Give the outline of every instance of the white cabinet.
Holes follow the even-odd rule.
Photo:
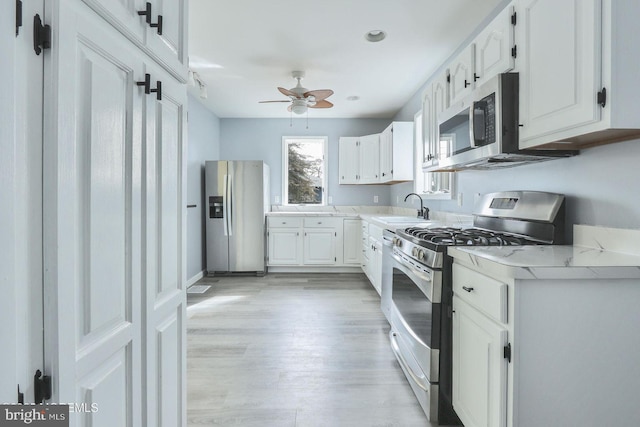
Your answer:
[[[335,265],[337,261],[335,254],[336,244],[336,233],[333,228],[313,228],[304,230],[304,240],[303,261],[304,265]]]
[[[507,319],[507,284],[478,273],[458,264],[453,265],[453,394],[452,398],[454,409],[466,427],[506,427],[507,403],[507,373],[508,361],[505,357],[505,348],[508,344]]]
[[[507,329],[485,316],[479,311],[456,296],[453,297],[453,394],[452,398],[454,408],[465,427],[506,427],[507,361],[503,356],[503,351],[507,338]]]
[[[82,0],[136,45],[169,71],[182,82],[186,81],[188,61],[187,42],[187,21],[188,17],[187,0],[174,0],[170,1],[156,0],[145,1],[141,0]]]
[[[515,22],[514,7],[510,5],[497,15],[494,19],[475,39],[475,65],[474,78],[476,85],[480,85],[484,82],[501,73],[508,72],[514,68],[515,60],[514,42]]]
[[[413,179],[411,158],[413,158],[413,137],[412,133],[413,127],[411,122],[392,122],[380,135],[380,183],[387,183],[409,181]]]
[[[381,294],[382,268],[382,229],[374,224],[362,221],[362,251],[363,255],[362,264],[362,269],[377,292]]]
[[[345,265],[351,264],[354,265],[360,265],[361,251],[362,244],[361,243],[361,220],[357,219],[345,219],[343,223],[343,261]]]
[[[314,216],[296,217],[284,216],[269,216],[267,222],[268,251],[267,266],[334,266],[343,264],[343,219],[325,216]]]
[[[300,228],[270,228],[268,234],[268,240],[269,244],[268,253],[268,265],[291,265],[293,266],[302,264],[302,245],[301,232]]]
[[[371,135],[362,136],[359,141],[359,165],[360,173],[359,184],[370,184],[379,182],[380,166],[380,134],[373,134]]]
[[[360,173],[359,167],[360,163],[359,152],[359,137],[341,137],[339,140],[339,184],[358,184]]]
[[[449,84],[450,106],[460,101],[471,93],[475,86],[474,80],[475,62],[475,46],[472,42],[453,60],[449,66]]]
[[[640,16],[640,3],[632,1],[590,0],[580,1],[518,0],[516,4],[517,20],[516,31],[517,53],[517,67],[520,74],[520,148],[578,149],[628,139],[636,139],[640,134],[640,116],[634,113],[640,93],[637,78],[640,73],[640,64],[636,56],[638,38],[630,35],[637,34],[637,16]]]

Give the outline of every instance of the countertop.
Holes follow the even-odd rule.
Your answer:
[[[622,230],[583,226],[575,226],[574,231],[574,245],[509,246],[505,247],[450,247],[447,252],[453,258],[476,266],[486,274],[519,279],[593,279],[597,278],[640,279],[640,252],[623,252],[611,250],[621,248],[620,239],[634,239],[640,230]],[[592,246],[586,246],[587,242],[596,243]]]

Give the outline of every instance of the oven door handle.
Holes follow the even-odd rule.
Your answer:
[[[403,259],[396,255],[397,254],[392,253],[391,255],[393,259],[397,261],[397,263],[406,268],[412,274],[423,280],[428,282],[432,282],[433,278],[428,275],[414,268],[410,265],[406,263]]]
[[[409,374],[416,385],[423,390],[427,392],[430,391],[428,387],[429,383],[424,375],[417,375],[410,365],[404,357],[397,341],[397,335],[394,331],[391,334],[391,345],[392,349],[401,365],[402,365],[405,371]]]

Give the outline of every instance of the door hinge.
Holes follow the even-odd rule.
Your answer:
[[[447,75],[446,81],[448,82],[446,83],[450,83],[451,80],[450,75]]]
[[[597,102],[600,106],[604,108],[606,105],[606,88],[603,88],[601,91],[597,92]]]
[[[52,391],[51,384],[51,376],[43,375],[41,371],[37,370],[34,376],[34,389],[35,403],[38,404],[42,403],[43,401],[51,398]]]
[[[517,22],[517,12],[514,12],[511,16],[511,24],[515,26]]]
[[[19,34],[19,28],[22,27],[23,23],[23,18],[22,20],[23,14],[22,0],[16,0],[16,21],[15,25],[16,35],[17,37]]]
[[[40,55],[43,49],[47,49],[51,48],[51,27],[48,25],[43,25],[39,13],[34,16],[34,24],[33,37],[34,35],[33,45],[36,55]]]
[[[513,58],[517,58],[517,45],[514,45],[512,49],[511,50],[511,55]]]
[[[337,262],[337,257],[334,257],[334,262]]]
[[[24,393],[21,393],[19,383],[17,387],[18,397],[17,402],[20,404],[24,404]]]
[[[505,347],[504,345],[503,352],[504,358],[506,358],[510,364],[511,360],[511,345],[509,342]]]
[[[334,236],[337,237],[337,232],[334,232]]]

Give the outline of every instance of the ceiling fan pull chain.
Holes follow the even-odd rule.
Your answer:
[[[290,127],[292,127],[292,114],[294,113],[290,112]]]
[[[308,126],[308,110],[307,108],[306,115],[306,129],[310,128]]]

